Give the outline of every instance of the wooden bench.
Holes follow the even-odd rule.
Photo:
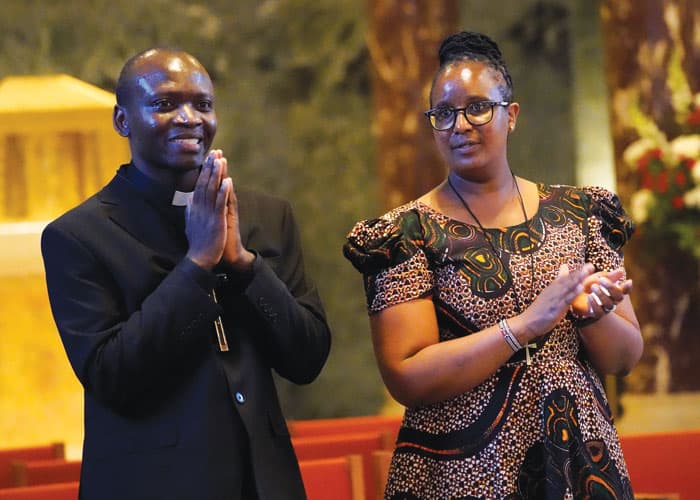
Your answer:
[[[388,478],[393,452],[394,451],[386,449],[388,450],[376,450],[372,452],[372,465],[374,470],[375,488],[375,494],[374,498],[377,500],[383,500],[384,496],[384,492]]]
[[[78,500],[79,486],[79,482],[72,482],[70,483],[57,483],[45,485],[5,488],[0,490],[0,500]]]
[[[365,416],[300,420],[291,420],[287,422],[291,436],[296,437],[314,436],[332,434],[337,434],[365,432],[380,432],[385,433],[391,442],[392,448],[397,437],[402,421],[402,416],[371,415]]]
[[[50,459],[48,460],[14,461],[11,465],[13,480],[13,486],[32,486],[46,484],[57,483],[78,482],[80,478],[81,461],[69,461],[62,459]]]
[[[295,450],[298,460],[308,460],[339,457],[350,455],[360,455],[362,459],[363,474],[365,485],[365,498],[369,499],[373,498],[377,487],[375,473],[372,463],[372,451],[384,449],[386,440],[384,434],[380,432],[365,432],[361,433],[333,434],[305,437],[292,437],[291,441]]]
[[[0,449],[0,488],[4,488],[13,486],[12,468],[11,466],[12,462],[17,461],[42,460],[49,459],[59,459],[65,457],[65,449],[63,443],[57,442],[43,445],[13,448]]]
[[[691,500],[698,497],[698,473],[700,446],[700,430],[678,431],[621,435],[620,440],[633,488],[639,498],[652,498],[650,494],[663,495],[673,499],[673,494],[677,494],[681,500]]]
[[[365,490],[362,457],[358,455],[346,455],[348,456],[309,460],[300,460],[299,465],[308,500],[326,500],[330,498],[337,500],[365,500]]]

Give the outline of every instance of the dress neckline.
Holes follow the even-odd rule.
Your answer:
[[[538,202],[537,208],[533,215],[526,220],[510,226],[486,227],[482,229],[493,232],[506,232],[510,230],[531,225],[532,225],[539,216],[542,209],[542,193],[547,189],[545,184],[542,182],[537,182]],[[452,217],[437,209],[417,199],[413,202],[427,209],[432,213],[440,216],[452,222],[468,226],[474,228],[479,228],[477,224]]]

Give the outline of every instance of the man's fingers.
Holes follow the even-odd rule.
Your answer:
[[[224,214],[227,209],[232,192],[232,179],[228,177],[223,179],[217,193],[215,209],[216,213]]]
[[[212,175],[214,156],[211,152],[206,158],[196,182],[192,202],[194,204],[199,204],[205,202],[208,194],[206,193],[209,182]]]
[[[226,159],[221,156],[220,150],[216,150],[218,154],[216,159],[214,160],[215,172],[216,182],[215,180],[214,186],[217,190],[219,189],[223,180],[226,175]]]
[[[234,187],[232,179],[230,177],[228,178],[231,182],[231,192],[229,196],[227,204],[229,215],[237,215],[238,204],[235,187]]]
[[[215,159],[212,164],[212,168],[208,170],[210,174],[207,182],[206,191],[206,201],[214,206],[218,197],[218,192],[221,186],[221,159]]]
[[[227,160],[225,157],[221,156],[219,159],[221,166],[221,176],[222,180],[228,175],[227,170]]]

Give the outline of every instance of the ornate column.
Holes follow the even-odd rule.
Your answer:
[[[458,10],[456,0],[368,0],[369,27],[367,41],[371,59],[373,105],[374,107],[372,129],[375,139],[377,173],[381,184],[381,206],[386,210],[416,198],[441,182],[447,172],[433,144],[432,132],[421,113],[428,108],[430,86],[434,72],[437,68],[437,49],[443,38],[456,29]],[[385,406],[380,412],[386,414],[399,414],[402,410],[385,389]]]
[[[377,168],[383,192],[382,205],[388,209],[419,196],[439,183],[445,175],[444,167],[433,145],[432,133],[421,113],[427,109],[431,80],[437,65],[436,51],[443,38],[455,29],[458,18],[457,0],[370,0],[368,11],[370,17],[368,39],[372,70],[372,85],[375,121],[372,126],[376,141]]]

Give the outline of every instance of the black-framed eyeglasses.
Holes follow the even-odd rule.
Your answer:
[[[454,126],[458,112],[462,112],[469,123],[474,126],[479,126],[487,124],[492,120],[495,106],[508,107],[511,103],[507,101],[479,101],[473,102],[462,108],[444,107],[433,108],[424,113],[431,125],[435,130],[442,131],[450,129]]]

